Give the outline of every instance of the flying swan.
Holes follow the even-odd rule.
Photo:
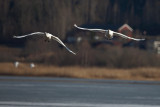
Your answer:
[[[33,35],[43,35],[47,37],[49,41],[53,39],[54,40],[55,40],[65,47],[68,51],[75,55],[77,54],[75,53],[68,48],[59,38],[49,33],[45,32],[33,32],[35,33],[26,34],[28,35],[17,36],[13,36],[13,38],[21,38]]]
[[[114,35],[115,36],[119,36],[127,39],[131,39],[137,41],[146,40],[144,39],[138,39],[130,37],[127,36],[121,33],[115,32],[111,30],[97,29],[91,29],[79,27],[75,24],[74,25],[75,27],[82,30],[85,30],[97,32],[105,33],[105,37],[108,39],[112,39]]]

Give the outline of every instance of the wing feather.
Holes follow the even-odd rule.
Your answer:
[[[58,37],[52,35],[52,39],[56,40],[58,42],[63,46],[70,52],[75,55],[76,55],[76,53],[70,50]]]
[[[74,25],[75,27],[82,30],[86,30],[90,31],[99,32],[105,33],[107,31],[103,29],[91,29],[79,27],[75,24]]]
[[[133,39],[131,40],[141,41],[146,39],[138,39],[130,37],[120,33],[114,32],[113,31],[113,35],[119,36],[127,39]]]
[[[40,34],[40,35],[45,33],[41,32],[33,32],[35,33],[26,34],[28,35],[17,36],[13,36],[13,38],[21,38],[33,35]]]

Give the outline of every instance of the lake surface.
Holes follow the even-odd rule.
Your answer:
[[[66,78],[32,77],[10,77],[0,76],[0,107],[56,107],[110,107],[160,107],[160,82],[144,81],[133,81],[113,80],[109,80],[87,79],[74,79]]]

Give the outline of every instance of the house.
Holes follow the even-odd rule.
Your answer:
[[[127,24],[122,25],[120,28],[119,26],[118,32],[119,32],[126,35],[130,37],[132,37],[133,29]]]
[[[160,41],[154,41],[154,49],[158,55],[159,53],[160,55]]]

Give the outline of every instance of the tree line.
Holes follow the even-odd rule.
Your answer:
[[[159,29],[160,25],[160,13],[159,15],[160,5],[159,7],[160,1],[158,0],[100,0],[102,1],[96,0],[36,0],[32,1],[26,0],[5,0],[0,2],[0,43],[5,42],[7,43],[12,42],[12,35],[20,35],[32,32],[39,31],[44,31],[52,33],[63,39],[66,37],[66,33],[72,29],[73,29],[73,24],[75,23],[79,25],[87,24],[91,24],[95,23],[98,24],[115,25],[113,26],[121,25],[127,23],[134,28],[148,30],[148,32],[152,31],[152,33],[160,33]]]

